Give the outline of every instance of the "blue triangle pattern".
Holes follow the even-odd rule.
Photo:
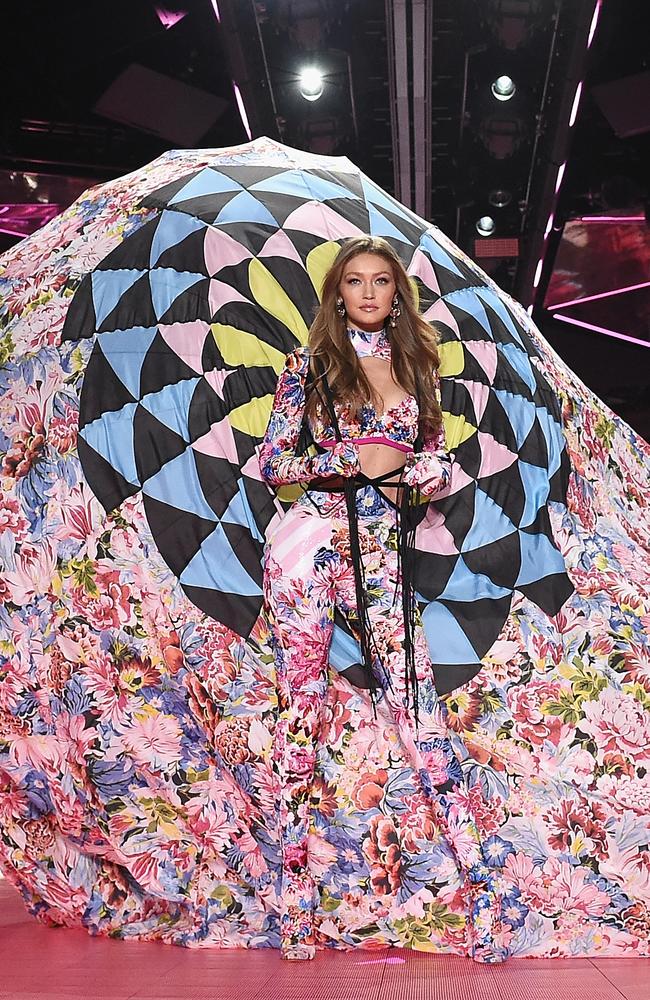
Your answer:
[[[163,252],[170,248],[179,244],[188,236],[197,231],[205,231],[206,227],[204,223],[192,216],[178,211],[164,211],[159,219],[152,242],[150,253],[150,267],[154,268]]]
[[[246,494],[244,485],[241,479],[238,482],[238,489],[221,518],[222,522],[240,525],[247,528],[251,534],[258,542],[263,543],[264,539],[260,533],[258,528]]]
[[[486,575],[470,571],[463,559],[459,557],[452,573],[443,592],[440,596],[441,600],[464,602],[470,602],[483,599],[496,599],[510,595],[512,591],[496,585]]]
[[[476,662],[479,658],[468,638],[455,617],[442,603],[436,601],[427,605],[422,614],[422,621],[429,648],[430,656],[433,663],[443,662],[450,665],[458,665]]]
[[[261,589],[251,578],[237,558],[226,535],[222,525],[218,524],[210,536],[204,540],[201,547],[185,568],[179,578],[182,586],[212,589],[242,596],[261,596]]]
[[[243,191],[232,199],[222,208],[214,222],[216,224],[248,222],[268,225],[278,228],[279,224],[264,205],[255,198],[247,191]]]
[[[130,289],[147,271],[138,269],[122,269],[118,270],[97,270],[93,272],[91,277],[92,295],[97,327],[99,328],[118,303],[124,293]]]
[[[409,215],[404,211],[404,206],[401,205],[376,186],[367,178],[363,176],[361,178],[362,189],[367,203],[377,207],[379,209],[385,209],[389,211],[393,214],[403,218],[407,221],[410,221]]]
[[[179,272],[172,268],[157,268],[149,272],[149,279],[153,306],[158,321],[163,317],[175,299],[193,285],[206,279],[205,275],[188,272]]]
[[[517,447],[521,448],[533,425],[535,418],[535,409],[534,405],[518,394],[494,388],[493,392],[503,407],[508,416],[517,443]]]
[[[516,530],[515,526],[506,515],[500,506],[483,490],[476,488],[475,493],[473,522],[461,546],[461,552],[468,552],[513,534]]]
[[[462,278],[463,276],[453,259],[435,239],[429,231],[421,237],[419,244],[419,248],[428,254],[433,262],[443,267]]]
[[[474,288],[476,293],[499,317],[517,342],[523,346],[522,338],[513,320],[511,315],[503,302],[491,287],[486,286]]]
[[[561,465],[562,455],[565,447],[564,436],[560,425],[546,409],[538,406],[536,410],[537,419],[545,438],[548,454],[548,475],[549,479],[557,472]]]
[[[533,395],[537,386],[528,355],[521,349],[514,344],[497,343],[497,349],[504,355],[511,366],[518,373]]]
[[[493,331],[483,304],[478,297],[474,288],[466,288],[448,293],[442,297],[447,304],[451,304],[467,313],[475,318],[493,341]],[[461,317],[458,324],[462,323]]]
[[[547,502],[549,491],[548,470],[519,460],[518,469],[524,488],[525,505],[520,521],[520,527],[524,528],[533,523],[538,512]]]
[[[128,403],[119,410],[106,412],[100,417],[84,427],[80,432],[81,437],[97,452],[128,482],[135,486],[140,485],[136,464],[133,435],[133,419],[138,403]]]
[[[551,542],[545,534],[531,534],[521,531],[519,535],[521,555],[521,565],[519,574],[514,586],[518,588],[537,582],[549,575],[566,573],[566,569],[563,557]]]
[[[237,182],[212,168],[205,168],[196,175],[170,199],[169,205],[177,205],[182,202],[205,196],[230,192],[239,192],[245,189]]]
[[[189,444],[190,438],[188,426],[188,417],[191,403],[196,387],[203,379],[198,378],[188,379],[167,386],[156,392],[145,395],[141,400],[141,405],[158,420],[182,437],[185,442]]]
[[[165,464],[162,469],[143,484],[143,493],[159,501],[209,520],[218,521],[217,516],[205,500],[192,449],[188,448],[178,456]]]
[[[375,208],[371,205],[368,205],[368,209],[370,228],[370,235],[396,239],[404,243],[409,242],[406,236],[402,233]]]
[[[308,201],[313,200],[323,201],[341,198],[353,199],[357,198],[352,192],[337,184],[305,171],[293,170],[260,181],[250,186],[249,191],[253,192],[257,191],[282,194],[301,198]]]
[[[157,332],[157,327],[134,327],[127,330],[115,330],[109,333],[99,334],[97,339],[103,354],[122,383],[135,398],[140,398],[140,375],[145,356]]]

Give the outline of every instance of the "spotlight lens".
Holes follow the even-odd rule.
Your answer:
[[[306,67],[301,71],[299,79],[299,86],[300,92],[304,99],[308,101],[316,101],[322,96],[323,90],[323,75],[320,70],[314,67]]]
[[[493,206],[499,208],[505,207],[512,201],[512,195],[510,191],[503,189],[493,189],[488,196],[489,203]]]
[[[477,220],[476,225],[476,229],[480,236],[491,236],[495,229],[495,220],[490,216],[485,215]]]
[[[508,75],[501,75],[491,84],[491,90],[494,97],[500,101],[506,101],[512,98],[516,91],[516,86],[513,80]]]

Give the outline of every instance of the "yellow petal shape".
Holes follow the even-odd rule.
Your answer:
[[[307,255],[306,262],[306,268],[315,290],[320,301],[322,295],[322,288],[324,279],[340,249],[340,244],[330,241],[321,244],[316,247]]]
[[[450,451],[452,451],[470,437],[477,432],[477,428],[468,421],[461,415],[456,415],[443,411],[443,420],[444,424],[446,448]]]
[[[439,372],[441,377],[446,377],[458,375],[462,372],[465,366],[463,345],[460,341],[454,340],[438,344],[438,349],[441,361]]]
[[[274,398],[271,393],[261,397],[255,398],[244,404],[231,410],[228,416],[229,421],[233,427],[245,433],[259,438],[263,437],[269,420]]]
[[[252,333],[241,330],[233,326],[217,323],[213,323],[211,327],[212,334],[222,356],[227,364],[234,367],[242,365],[246,367],[258,367],[271,366],[278,375],[283,368],[285,361],[285,354],[270,345]]]
[[[254,257],[250,262],[248,276],[252,294],[256,302],[271,315],[282,322],[294,335],[302,346],[307,342],[308,329],[299,311],[280,284],[262,262]]]

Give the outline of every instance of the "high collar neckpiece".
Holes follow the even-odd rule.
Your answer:
[[[390,361],[391,357],[391,350],[389,338],[385,328],[374,332],[370,332],[348,327],[347,332],[351,343],[356,353],[359,358],[370,357],[378,357],[384,360]]]

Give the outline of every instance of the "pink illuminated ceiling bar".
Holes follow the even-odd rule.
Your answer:
[[[560,314],[555,314],[554,319],[605,335],[637,345],[650,348],[650,341],[645,340],[602,327]]]
[[[618,288],[611,290],[553,304],[546,305],[546,308],[551,311],[570,306],[586,303],[593,301],[650,287],[650,280],[637,284]]]

